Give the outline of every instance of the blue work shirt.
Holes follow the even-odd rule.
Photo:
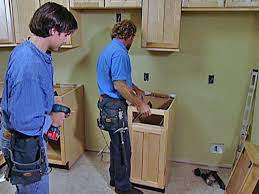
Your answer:
[[[131,64],[127,49],[123,43],[118,39],[114,38],[103,50],[100,55],[98,59],[97,66],[97,83],[100,95],[105,94],[113,98],[122,98],[122,96],[115,90],[114,86],[113,81],[122,81],[122,80],[126,81],[126,83],[131,89],[133,86],[132,82],[131,69]]]
[[[43,135],[50,127],[52,122],[51,120],[50,113],[54,102],[53,79],[53,71],[52,58],[50,53],[45,53],[35,46],[31,41],[27,40],[16,47],[12,52],[9,60],[5,77],[2,98],[3,127],[17,131],[30,136]]]

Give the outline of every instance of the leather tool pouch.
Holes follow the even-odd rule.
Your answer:
[[[119,128],[122,127],[122,122],[119,118],[119,112],[121,109],[124,113],[123,118],[125,126],[127,123],[127,105],[125,101],[109,98],[103,98],[103,100],[101,102],[99,99],[98,103],[98,107],[100,111],[100,118],[96,120],[100,129],[113,132],[115,131]]]
[[[43,138],[38,136],[33,137],[27,136],[16,132],[11,134],[11,148],[4,152],[6,157],[8,166],[6,175],[7,175],[6,179],[10,179],[10,182],[14,185],[20,184],[25,185],[40,181],[42,176],[46,174],[48,170],[48,166],[46,160],[45,148],[43,142]]]

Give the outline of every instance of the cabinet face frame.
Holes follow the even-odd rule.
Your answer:
[[[187,0],[182,0],[182,7],[185,8],[224,8],[224,0],[216,0],[210,1],[212,0],[203,1]]]
[[[54,2],[62,5],[68,9],[69,9],[69,0],[40,0],[40,6],[48,2]]]
[[[239,193],[243,183],[247,177],[250,173],[251,168],[250,163],[251,163],[247,153],[244,149],[242,152],[242,153],[239,158],[238,161],[232,171],[231,174],[227,187],[226,191],[230,194]]]
[[[244,147],[241,153],[238,157],[237,161],[232,169],[232,171],[230,175],[226,189],[227,194],[250,194],[254,193],[254,191],[259,183],[259,146],[246,141],[245,143],[244,141]]]
[[[70,0],[70,8],[77,9],[91,9],[104,8],[105,4],[105,0]]]
[[[140,0],[105,0],[105,7],[108,8],[141,8],[142,6],[142,1]]]
[[[242,1],[226,0],[225,5],[226,8],[250,8],[248,7],[253,8],[259,8],[259,1],[251,1],[253,0],[248,1],[242,0]]]

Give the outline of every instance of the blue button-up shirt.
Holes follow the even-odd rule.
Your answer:
[[[99,92],[100,95],[105,94],[113,98],[122,98],[122,97],[115,89],[113,83],[113,81],[122,81],[122,80],[126,81],[126,83],[131,89],[133,86],[132,82],[131,69],[131,64],[127,49],[123,43],[118,39],[114,38],[104,49],[101,53],[98,59],[97,66],[97,81]]]
[[[31,41],[27,40],[15,48],[12,52],[9,60],[5,77],[2,99],[3,125],[6,128],[15,130],[19,132],[30,136],[41,135],[47,131],[51,125],[51,120],[50,113],[54,102],[53,79],[53,71],[52,58],[50,53],[46,53],[37,48]]]

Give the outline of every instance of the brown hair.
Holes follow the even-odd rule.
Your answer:
[[[72,13],[68,11],[65,7],[56,3],[51,2],[47,2],[37,9],[32,18],[29,25],[30,31],[37,36],[42,37],[46,37],[50,36],[50,35],[49,31],[53,28],[59,32],[61,33],[62,32],[70,34],[78,28],[77,22]]]
[[[112,30],[111,36],[112,40],[114,38],[124,39],[126,40],[130,37],[133,36],[135,36],[137,30],[135,24],[130,20],[125,20],[127,19],[123,20],[122,21],[115,24]]]

